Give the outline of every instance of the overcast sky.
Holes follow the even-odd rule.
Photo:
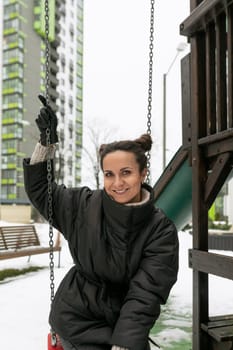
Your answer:
[[[84,125],[92,124],[94,120],[98,120],[100,126],[118,127],[118,134],[114,132],[113,139],[138,137],[147,130],[146,122],[147,110],[149,49],[150,9],[150,0],[85,0],[84,10]],[[187,42],[187,38],[179,35],[179,25],[189,14],[189,0],[161,0],[155,2],[154,62],[153,79],[152,133],[154,141],[153,152],[153,168],[155,178],[160,175],[162,167],[162,116],[163,90],[162,77],[167,71],[177,52],[177,46],[182,42]],[[188,48],[179,55],[167,77],[167,158],[169,159],[181,143],[181,118],[180,95],[180,59],[188,52]]]

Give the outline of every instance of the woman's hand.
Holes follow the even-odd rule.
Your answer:
[[[39,95],[39,99],[43,104],[45,106],[40,109],[40,113],[35,121],[40,131],[40,141],[43,146],[47,146],[47,132],[45,131],[49,130],[50,132],[50,144],[54,144],[58,142],[57,129],[57,123],[58,123],[56,114],[55,114],[51,108],[46,102],[45,98],[41,95]]]

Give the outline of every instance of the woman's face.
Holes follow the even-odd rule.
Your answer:
[[[120,150],[109,153],[104,157],[103,162],[104,187],[109,196],[113,198],[115,201],[123,204],[133,202],[139,202],[141,197],[141,184],[144,180],[146,175],[146,168],[140,173],[139,169],[139,165],[136,161],[135,155],[131,152],[121,151]]]

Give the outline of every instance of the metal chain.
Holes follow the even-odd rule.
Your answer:
[[[154,0],[151,0],[150,19],[150,32],[149,43],[150,41],[149,48],[149,73],[148,92],[148,96],[147,117],[147,132],[150,136],[151,134],[151,121],[152,113],[151,115],[152,105],[152,86],[153,78],[152,80],[153,72],[153,53],[154,43],[153,45],[154,39]],[[147,154],[147,170],[148,168],[146,181],[149,185],[150,181],[150,176],[151,174],[150,169],[151,163],[150,165],[151,155],[149,151]]]
[[[49,253],[50,262],[49,266],[50,270],[50,289],[51,293],[50,296],[51,304],[54,299],[54,291],[55,287],[54,280],[54,256],[53,245],[54,247],[53,240],[53,224],[52,191],[52,163],[50,157],[47,161],[47,176],[48,190],[47,188],[48,196],[48,212],[49,234],[49,239],[50,255]],[[50,54],[49,45],[50,47],[49,40],[49,1],[45,0],[45,36],[46,58],[46,74],[45,78],[46,92],[46,100],[49,105],[49,87],[50,83],[49,78],[49,72]],[[50,128],[46,128],[46,139],[47,147],[51,146],[50,145]]]
[[[46,97],[45,95],[48,104],[49,102],[49,87],[50,83],[49,74],[50,53],[49,34],[49,0],[45,0],[45,53],[46,57],[45,68],[45,85]]]

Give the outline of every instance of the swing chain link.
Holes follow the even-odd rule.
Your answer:
[[[154,39],[154,0],[151,0],[150,21],[150,27],[149,48],[149,74],[148,95],[148,101],[147,122],[147,134],[151,135],[151,121],[152,113],[151,115],[152,105],[152,86],[153,78],[152,80],[153,72],[153,53],[154,43],[153,45]],[[147,176],[146,181],[149,185],[150,181],[150,164],[151,156],[150,152],[147,152]]]
[[[46,57],[45,68],[45,86],[46,96],[47,103],[49,103],[49,71],[50,51],[49,46],[50,48],[49,39],[49,0],[45,0],[45,53]]]
[[[49,265],[50,271],[50,289],[51,293],[50,296],[51,304],[54,299],[54,291],[55,287],[54,280],[54,262],[53,239],[53,209],[52,204],[53,206],[52,199],[52,162],[50,158],[48,158],[47,163],[47,181],[48,187],[47,191],[48,197],[48,212],[49,234],[49,243],[50,251],[49,255],[50,261]],[[49,40],[49,1],[45,0],[45,37],[46,59],[46,74],[45,78],[46,82],[46,99],[48,105],[49,103],[49,64],[50,58],[49,45],[50,47]],[[46,128],[46,141],[47,147],[50,147],[50,128]]]

